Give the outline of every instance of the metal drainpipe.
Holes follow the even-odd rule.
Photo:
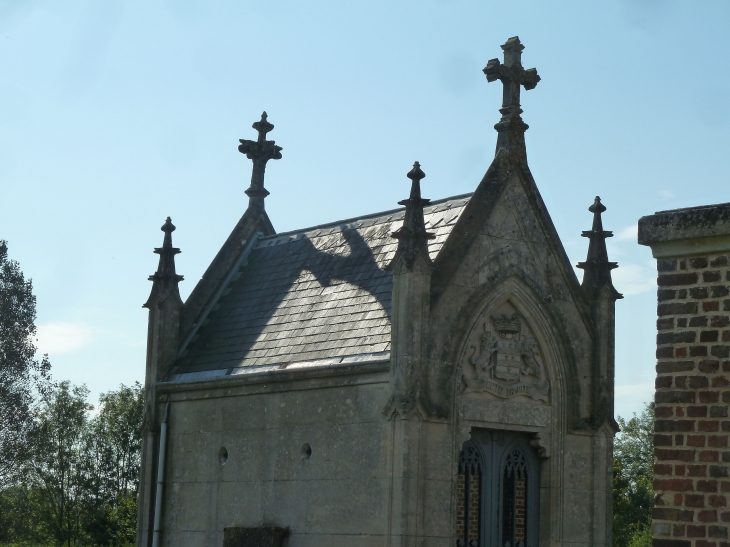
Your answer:
[[[164,468],[166,449],[167,424],[170,408],[170,403],[168,400],[163,419],[160,428],[160,440],[158,460],[156,492],[154,518],[153,538],[152,547],[159,547],[161,532],[161,511],[163,491],[164,475]]]

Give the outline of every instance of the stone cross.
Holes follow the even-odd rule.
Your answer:
[[[518,37],[511,37],[505,44],[501,46],[504,52],[504,60],[503,64],[496,58],[489,61],[483,71],[489,83],[501,79],[503,86],[503,103],[500,111],[502,117],[499,123],[495,125],[495,129],[501,133],[513,130],[523,133],[529,127],[522,120],[520,114],[523,112],[520,107],[520,86],[524,86],[527,91],[533,89],[541,79],[535,68],[525,70],[521,63],[521,55],[524,48]],[[501,144],[498,139],[498,149]]]
[[[263,200],[269,193],[264,187],[264,175],[267,162],[271,159],[277,160],[282,158],[281,152],[282,147],[275,145],[275,141],[266,141],[266,134],[274,129],[274,125],[267,121],[267,114],[264,110],[260,121],[253,123],[252,127],[258,132],[258,139],[255,141],[240,139],[239,152],[246,154],[247,158],[253,160],[253,167],[250,187],[244,192],[250,197],[250,206],[259,206],[263,209]]]

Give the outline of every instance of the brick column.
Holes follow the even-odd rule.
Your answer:
[[[653,547],[729,547],[728,530],[730,523],[730,449],[728,445],[730,386],[730,204],[661,212],[641,219],[639,223],[639,243],[651,246],[653,255],[657,260],[658,284],[655,414],[655,455],[654,478],[655,503],[652,527]]]

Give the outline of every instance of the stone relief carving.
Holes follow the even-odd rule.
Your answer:
[[[548,402],[549,384],[538,344],[522,321],[518,313],[514,312],[490,316],[484,324],[484,331],[477,340],[472,339],[463,362],[460,367],[462,379],[462,394],[473,392],[485,392],[501,398],[525,396],[538,401]]]

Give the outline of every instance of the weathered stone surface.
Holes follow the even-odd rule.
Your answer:
[[[232,527],[224,529],[223,547],[281,547],[283,544],[283,540],[288,534],[288,530],[283,528],[271,527],[243,528]]]
[[[465,500],[466,446],[478,447],[470,464],[480,489],[470,510],[487,518],[487,504],[503,498],[502,471],[512,465],[516,496],[524,496],[528,524],[524,531],[528,545],[608,547],[611,542],[611,451],[616,425],[613,419],[613,303],[620,296],[612,286],[601,218],[602,205],[596,200],[583,284],[578,281],[526,163],[521,115],[514,87],[537,84],[537,75],[519,66],[519,39],[505,43],[505,64],[491,63],[487,77],[509,80],[495,159],[473,194],[426,203],[418,191],[421,169],[412,170],[412,195],[403,208],[280,235],[266,229],[262,168],[256,173],[249,209],[184,307],[177,362],[164,379],[148,378],[156,396],[148,402],[156,414],[169,401],[171,407],[162,516],[164,545],[275,545],[287,529],[287,547],[456,546],[460,504]],[[669,380],[683,375],[685,385],[696,385],[695,360],[674,355],[674,347],[704,336],[671,306],[714,301],[723,291],[716,288],[687,298],[688,285],[667,288],[663,346],[670,350],[658,367]],[[502,524],[489,512],[490,526],[475,530],[483,547],[504,543],[495,535]],[[139,505],[147,520],[140,529],[139,547],[147,545],[153,500],[148,491]],[[704,460],[720,467],[721,440],[702,446]],[[153,436],[146,443],[145,474],[155,479]],[[719,333],[704,349],[720,346],[722,324],[707,322],[703,331]],[[666,275],[686,275],[686,266],[666,264]],[[247,154],[265,153],[254,141],[243,143]],[[707,274],[723,267],[701,262],[693,262]],[[666,435],[666,450],[674,451],[673,432]],[[693,406],[719,406],[698,397]],[[688,389],[669,383],[672,393]],[[161,331],[149,339],[154,348]]]

